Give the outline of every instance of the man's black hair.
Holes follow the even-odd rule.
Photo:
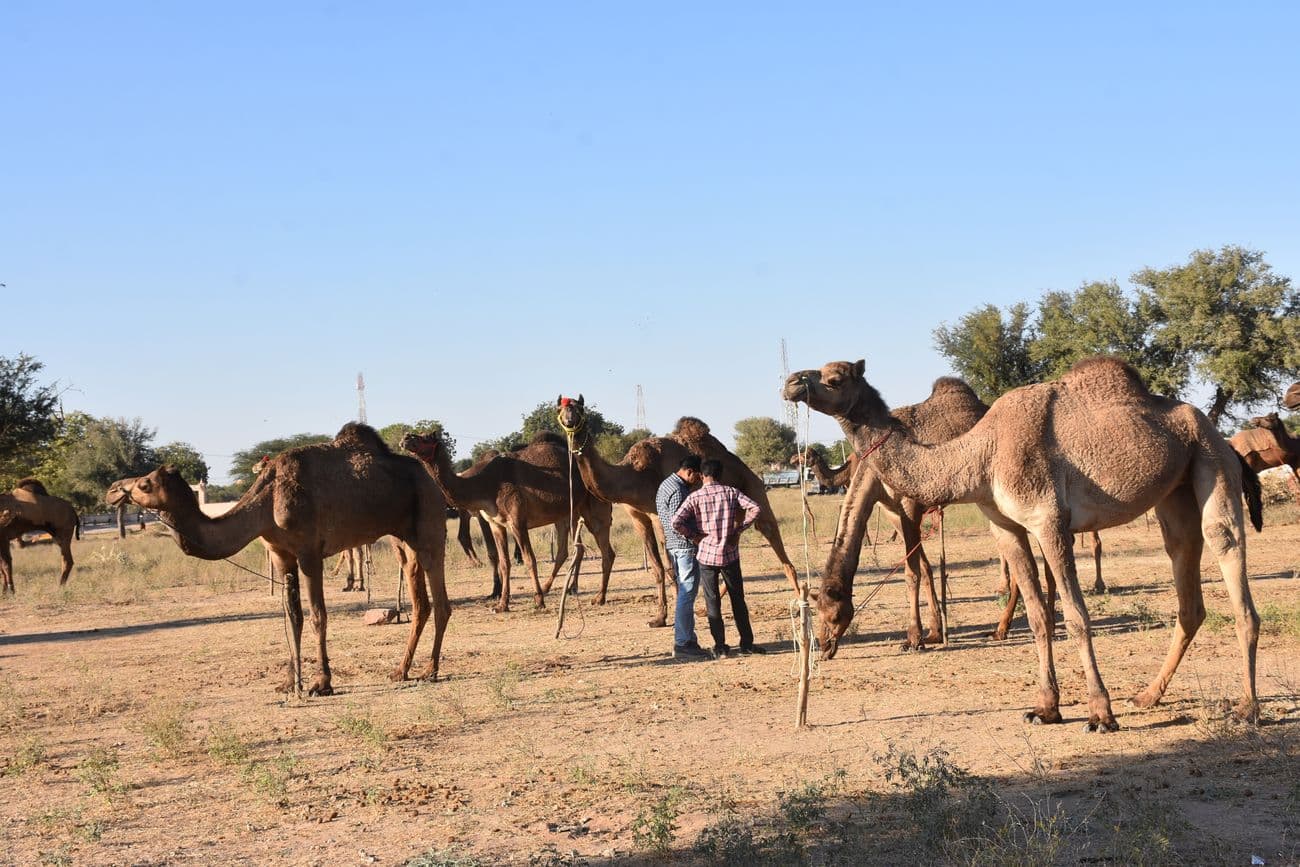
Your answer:
[[[701,460],[698,455],[690,454],[681,459],[679,463],[679,470],[683,470],[700,471],[701,467]]]
[[[719,460],[710,458],[702,462],[701,467],[701,471],[702,475],[712,478],[716,481],[720,481],[722,476],[722,464]]]

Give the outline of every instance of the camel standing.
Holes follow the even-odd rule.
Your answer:
[[[658,611],[650,626],[662,627],[667,625],[666,575],[655,529],[658,524],[655,502],[659,484],[678,469],[681,459],[689,454],[722,461],[724,481],[742,491],[760,506],[760,515],[754,526],[769,542],[793,588],[798,591],[796,572],[784,548],[777,520],[768,500],[762,481],[738,458],[713,437],[705,423],[693,417],[682,417],[668,437],[648,437],[634,444],[619,464],[613,466],[599,456],[586,422],[585,400],[581,394],[577,399],[559,397],[556,403],[559,424],[571,434],[573,452],[585,486],[595,497],[607,503],[622,503],[645,547],[658,589]]]
[[[1235,434],[1228,441],[1251,468],[1257,471],[1274,467],[1287,466],[1300,479],[1300,439],[1292,436],[1276,412],[1252,418],[1250,423],[1255,427]]]
[[[1158,675],[1133,701],[1144,708],[1160,701],[1187,647],[1205,617],[1199,570],[1202,547],[1207,542],[1218,561],[1235,614],[1237,636],[1243,659],[1243,696],[1235,712],[1248,720],[1259,716],[1255,679],[1259,621],[1247,582],[1242,494],[1244,489],[1255,529],[1263,523],[1258,480],[1202,413],[1188,404],[1151,394],[1133,369],[1115,358],[1081,360],[1058,381],[1022,387],[1004,394],[967,434],[938,445],[921,444],[892,416],[876,390],[864,379],[865,362],[835,362],[789,376],[783,394],[834,417],[871,467],[900,492],[928,503],[975,502],[993,524],[998,545],[1023,593],[1039,657],[1039,697],[1027,720],[1051,723],[1062,721],[1052,653],[1052,633],[1028,538],[1033,534],[1059,583],[1069,633],[1076,639],[1088,686],[1088,731],[1111,731],[1118,728],[1095,658],[1088,617],[1075,570],[1072,533],[1125,524],[1154,506],[1173,567],[1179,610],[1167,657]]]
[[[1300,411],[1300,381],[1292,384],[1285,393],[1283,399],[1283,404],[1286,409],[1293,412]]]
[[[413,458],[394,454],[370,426],[349,422],[331,442],[293,448],[272,459],[232,509],[214,519],[202,514],[194,493],[172,466],[162,467],[145,476],[116,481],[105,496],[110,506],[129,501],[160,513],[184,553],[211,561],[232,556],[261,536],[288,591],[293,638],[288,689],[295,689],[298,664],[292,650],[300,645],[303,617],[298,592],[300,571],[307,580],[309,609],[318,640],[319,673],[309,689],[309,695],[330,695],[333,691],[326,647],[326,614],[323,585],[324,558],[391,534],[401,541],[407,555],[404,570],[413,606],[410,631],[403,659],[392,675],[394,681],[407,678],[422,629],[430,616],[430,591],[435,630],[431,661],[422,677],[437,680],[442,641],[451,610],[444,579],[446,531],[445,502],[436,484],[421,464]]]
[[[13,576],[12,556],[10,542],[29,531],[48,531],[61,551],[63,566],[59,581],[60,586],[65,585],[74,564],[71,548],[72,539],[80,537],[80,521],[74,508],[68,501],[50,495],[41,483],[34,479],[22,479],[10,494],[0,494],[0,509],[7,515],[0,523],[0,591],[16,592]]]
[[[484,513],[491,518],[501,576],[501,592],[496,611],[508,612],[510,597],[510,558],[500,553],[509,551],[507,529],[521,549],[534,582],[536,606],[544,607],[544,598],[568,556],[571,500],[575,515],[584,519],[601,552],[602,576],[596,604],[604,604],[607,586],[615,555],[609,537],[613,517],[609,505],[590,496],[575,474],[570,492],[569,460],[563,441],[551,434],[540,437],[524,449],[481,462],[462,475],[454,472],[444,442],[437,435],[406,434],[400,444],[424,463],[449,501],[459,508]],[[539,580],[536,557],[529,536],[529,528],[555,524],[557,531],[557,553],[552,572],[544,587]]]
[[[846,492],[853,477],[858,461],[856,452],[849,455],[848,460],[839,467],[831,468],[819,451],[808,448],[791,456],[789,463],[794,466],[806,466],[813,472],[824,492],[843,488]]]

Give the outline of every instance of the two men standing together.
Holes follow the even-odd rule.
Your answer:
[[[759,505],[737,489],[722,483],[722,462],[690,455],[682,459],[678,470],[661,482],[655,504],[663,528],[666,548],[675,565],[677,584],[674,635],[674,656],[678,658],[719,658],[733,655],[734,650],[727,645],[721,610],[719,578],[725,583],[740,640],[737,650],[742,654],[763,653],[764,649],[755,645],[744,594],[743,579],[740,568],[738,538],[758,518]],[[711,653],[698,646],[694,626],[694,604],[698,587],[703,585],[707,617],[714,648]],[[703,486],[692,492],[692,488],[702,480]]]

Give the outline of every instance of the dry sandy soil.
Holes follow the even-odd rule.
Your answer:
[[[947,648],[901,654],[905,587],[888,569],[901,554],[897,541],[864,553],[858,596],[883,579],[883,589],[859,615],[857,632],[813,680],[807,730],[797,731],[788,590],[762,538],[747,533],[743,555],[753,620],[768,655],[683,664],[670,659],[671,631],[646,628],[653,588],[625,525],[607,606],[591,605],[592,560],[562,638],[555,639],[556,593],[541,612],[516,572],[515,611],[497,615],[481,601],[489,579],[454,550],[447,557],[454,610],[443,653],[444,682],[391,684],[385,675],[400,657],[406,626],[363,627],[364,595],[339,593],[340,578],[327,580],[335,696],[296,702],[276,693],[286,652],[279,598],[232,565],[188,560],[167,539],[151,535],[79,541],[69,588],[55,589],[56,555],[47,545],[15,550],[18,596],[0,601],[1,861],[17,863],[549,864],[653,862],[972,863],[1251,863],[1251,854],[1277,865],[1300,859],[1300,529],[1294,507],[1277,507],[1248,545],[1253,592],[1266,621],[1258,658],[1264,722],[1253,728],[1229,720],[1222,702],[1238,696],[1240,661],[1224,589],[1212,561],[1202,564],[1209,617],[1160,707],[1139,711],[1125,702],[1153,677],[1166,651],[1175,601],[1157,528],[1142,521],[1103,534],[1109,595],[1088,597],[1099,660],[1123,729],[1109,736],[1082,732],[1084,685],[1075,647],[1058,629],[1058,667],[1066,725],[1028,728],[1020,719],[1034,695],[1035,655],[1021,618],[1005,644],[984,637],[999,610],[992,540],[975,520],[949,522],[952,642]],[[805,563],[796,496],[775,497],[796,563]],[[839,497],[815,500],[822,537],[807,558],[820,567]],[[381,571],[373,605],[393,603],[393,567],[386,549],[376,548]],[[255,566],[261,554],[250,548],[240,561]]]

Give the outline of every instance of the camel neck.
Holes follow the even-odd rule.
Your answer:
[[[448,501],[454,507],[473,511],[487,507],[493,498],[485,496],[480,480],[459,475],[454,470],[445,450],[439,448],[431,461],[423,455],[418,455],[419,459],[428,467],[432,476]]]
[[[850,415],[837,417],[843,431],[860,455],[876,472],[882,480],[898,493],[927,505],[935,505],[976,501],[987,486],[986,469],[988,462],[980,447],[980,440],[969,432],[955,439],[939,444],[923,444],[916,441],[907,427],[886,413],[878,416],[855,404],[850,410]]]
[[[262,536],[272,523],[270,512],[271,496],[263,494],[246,496],[227,512],[215,518],[209,517],[201,511],[196,498],[192,506],[177,512],[162,512],[166,522],[174,528],[178,543],[186,554],[208,560],[224,559],[238,553],[254,539]]]

